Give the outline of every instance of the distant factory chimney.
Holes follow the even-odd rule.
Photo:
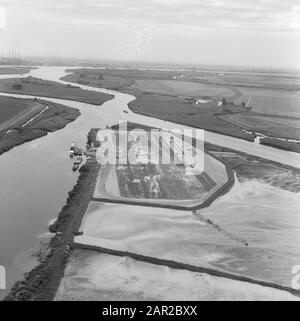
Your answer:
[[[1,55],[0,64],[5,65],[21,65],[22,63],[21,55],[19,50],[12,50],[8,52],[8,55],[4,55],[6,54],[2,52]]]

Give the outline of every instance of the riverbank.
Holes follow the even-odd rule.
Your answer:
[[[127,94],[134,95],[136,99],[128,104],[129,109],[136,113],[197,128],[201,128],[225,135],[247,140],[253,142],[255,138],[253,134],[244,132],[242,129],[232,126],[227,122],[216,116],[216,114],[222,113],[222,107],[217,104],[223,94],[229,95],[228,91],[224,93],[222,89],[218,88],[216,90],[209,88],[210,93],[214,95],[211,100],[205,104],[200,108],[195,102],[198,95],[205,96],[207,88],[200,86],[199,91],[194,89],[191,93],[185,83],[179,92],[159,82],[161,81],[172,81],[172,73],[166,72],[158,72],[152,73],[146,70],[139,75],[134,71],[130,70],[110,70],[92,69],[74,70],[70,69],[71,74],[64,76],[61,80],[85,85],[119,91]],[[232,90],[234,96],[237,94]],[[157,82],[154,86],[152,82]],[[174,80],[175,84],[179,82]]]
[[[0,129],[0,155],[5,152],[14,147],[41,137],[64,127],[70,122],[75,120],[81,113],[76,109],[51,102],[38,99],[21,99],[5,97],[0,97],[2,101],[1,117],[2,123]],[[9,78],[0,80],[0,92],[33,96],[46,97],[60,99],[73,100],[98,106],[113,98],[113,96],[107,94],[84,90],[78,87],[69,85],[65,85],[52,81],[48,81],[32,77],[25,78]],[[30,111],[29,105],[40,105],[41,108]],[[24,106],[19,106],[21,102]],[[27,120],[31,123],[26,124]]]
[[[79,169],[80,174],[77,183],[69,194],[65,205],[60,212],[56,221],[51,225],[50,230],[55,233],[49,243],[48,253],[39,265],[29,272],[24,275],[24,280],[16,283],[11,290],[5,299],[7,301],[28,301],[53,300],[64,272],[69,256],[73,249],[72,245],[74,236],[78,230],[83,216],[90,200],[93,191],[96,178],[99,168],[95,158],[93,158]]]
[[[0,75],[18,74],[24,74],[29,73],[32,69],[36,69],[36,67],[23,67],[11,66],[0,66]]]
[[[25,117],[20,117],[13,125],[9,127],[9,130],[6,129],[0,132],[0,155],[14,147],[41,137],[46,135],[51,132],[64,128],[69,123],[73,121],[80,116],[79,110],[73,108],[47,101],[38,100],[38,101],[28,99],[26,103],[31,104],[38,103],[42,109],[35,114],[35,116],[26,114]]]
[[[299,245],[297,231],[299,227],[297,194],[300,189],[299,171],[289,168],[283,168],[278,164],[270,163],[265,160],[219,148],[213,151],[213,146],[209,149],[217,157],[229,161],[236,175],[236,181],[232,190],[209,206],[197,212],[197,218],[193,217],[189,211],[182,212],[153,208],[151,204],[143,208],[138,206],[114,204],[92,200],[79,230],[84,233],[76,237],[75,241],[79,248],[87,249],[114,255],[118,253],[148,262],[165,264],[164,260],[169,260],[183,267],[182,263],[204,268],[209,264],[213,269],[201,270],[209,274],[222,270],[229,279],[232,274],[250,282],[275,287],[295,293],[291,288],[290,270],[299,260]],[[74,297],[78,296],[82,299],[75,286],[84,283],[79,280],[76,267],[81,264],[75,260],[68,269],[72,277],[67,273],[61,285],[60,298],[67,298],[71,293],[63,289],[74,288]],[[92,295],[88,286],[81,289],[88,295]],[[96,291],[105,291],[100,284]]]
[[[113,98],[113,96],[108,94],[85,90],[82,89],[76,86],[69,85],[64,85],[60,83],[52,81],[44,80],[36,78],[30,76],[25,78],[14,78],[0,79],[0,92],[35,96],[61,99],[72,100],[84,103],[96,105],[101,105],[105,102]]]
[[[275,187],[295,193],[300,192],[300,170],[297,168],[277,162],[264,159],[260,157],[248,154],[228,148],[217,146],[209,143],[205,143],[205,150],[207,150],[217,158],[226,162],[236,174],[238,179],[242,181],[246,179],[256,179],[267,183]]]
[[[62,209],[58,216],[57,220],[49,227],[50,231],[55,234],[51,240],[48,249],[48,253],[40,264],[40,265],[25,275],[24,281],[17,282],[5,300],[53,300],[65,274],[65,270],[69,261],[69,257],[73,255],[74,244],[73,246],[74,236],[78,235],[78,231],[82,221],[85,212],[92,197],[99,168],[99,165],[94,156],[90,156],[89,160],[80,170],[80,174],[77,183],[69,194],[66,204]],[[215,152],[214,157],[221,157],[225,158],[232,163],[231,166],[237,171],[238,177],[250,177],[256,174],[256,167],[249,175],[249,164],[253,164],[253,161],[261,161],[266,164],[268,162],[257,157],[250,159],[241,167],[242,158],[238,159],[232,157],[232,152],[241,157],[245,157],[245,154],[216,146],[210,145],[205,146],[211,152]],[[186,265],[175,265],[170,268],[186,269]],[[295,294],[294,291],[284,287],[271,285],[277,288],[287,290]],[[204,270],[200,268],[193,271],[211,272],[208,268]],[[275,164],[269,164],[269,168],[274,169]],[[90,140],[96,136],[92,134],[89,139]],[[290,179],[295,178],[296,175],[291,175]],[[247,277],[239,279],[248,281]],[[268,283],[261,282],[262,285],[267,285]],[[274,180],[278,185],[278,179]],[[227,276],[221,273],[217,275]],[[257,283],[254,279],[251,283]],[[300,186],[298,186],[297,191],[299,190]],[[155,259],[153,263],[157,263]],[[219,153],[222,152],[222,157]],[[251,158],[252,156],[246,155]],[[112,252],[113,255],[117,254]],[[289,186],[294,184],[288,184]]]

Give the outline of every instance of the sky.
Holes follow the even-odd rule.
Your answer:
[[[144,61],[180,63],[254,66],[272,68],[285,68],[300,69],[300,2],[296,0],[166,0],[0,0],[0,52],[7,53],[11,50],[19,50],[23,56],[34,56],[88,58],[130,61]]]

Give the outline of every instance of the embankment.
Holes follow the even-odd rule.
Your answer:
[[[300,143],[287,141],[279,139],[273,138],[261,138],[260,140],[260,144],[265,145],[272,147],[277,148],[284,150],[300,153]]]
[[[80,168],[80,174],[77,183],[69,194],[66,204],[59,213],[57,221],[51,225],[50,230],[56,233],[50,241],[49,246],[49,252],[38,266],[24,275],[24,280],[16,283],[5,299],[6,301],[53,300],[61,279],[64,273],[65,268],[69,255],[72,250],[73,239],[78,229],[91,197],[94,187],[98,170],[98,164],[94,158],[93,160],[88,162]]]
[[[52,81],[44,80],[38,78],[30,77],[25,78],[9,78],[0,80],[0,92],[18,94],[35,96],[44,97],[72,100],[84,103],[96,105],[101,105],[105,102],[113,98],[113,96],[108,94],[92,91],[84,90],[77,86],[68,85],[64,85],[60,83]]]

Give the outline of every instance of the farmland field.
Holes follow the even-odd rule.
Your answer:
[[[75,86],[65,85],[56,82],[43,80],[31,77],[17,79],[16,78],[0,79],[0,90],[4,92],[20,94],[35,95],[45,97],[59,98],[63,99],[74,100],[82,102],[96,105],[100,105],[114,96],[110,95],[91,91],[82,90],[81,88]]]
[[[256,132],[261,133],[267,136],[273,137],[277,137],[289,139],[293,139],[300,140],[300,119],[291,118],[271,117],[266,117],[250,115],[240,114],[234,114],[232,115],[228,115],[220,116],[221,118],[230,122],[238,126],[247,130],[253,130]]]
[[[124,69],[125,70],[107,69],[89,70],[85,69],[84,78],[92,85],[99,87],[110,88],[114,87],[121,91],[135,95],[136,99],[129,103],[129,107],[133,112],[185,125],[252,141],[255,139],[255,132],[283,139],[299,139],[299,128],[294,118],[300,118],[300,74],[286,71],[237,70],[233,71],[219,70],[189,70],[175,71]],[[299,147],[295,143],[282,141],[278,144],[272,144],[272,146],[298,152]],[[64,79],[79,83],[81,71],[75,69],[74,74],[67,75]],[[225,109],[218,102],[226,97],[227,104]],[[273,120],[269,117],[260,117],[256,114],[276,116]],[[243,108],[242,103],[253,108],[252,110]],[[194,103],[201,97],[203,103],[199,104]],[[279,118],[277,116],[289,117],[289,119]],[[102,80],[98,80],[99,75]]]
[[[144,80],[136,80],[136,86],[139,90],[143,91],[176,96],[197,96],[206,96],[215,98],[230,97],[236,93],[228,87],[224,87],[215,85],[184,81],[176,80],[155,80],[148,79]]]
[[[244,95],[234,100],[235,103],[240,104],[242,101],[247,102],[251,95],[249,105],[253,105],[252,111],[256,112],[269,114],[274,115],[278,115],[294,117],[300,117],[300,92],[298,91],[270,90],[272,89],[245,88],[240,87],[236,88],[241,91]]]
[[[0,75],[15,74],[24,74],[30,72],[31,69],[34,69],[34,67],[18,67],[7,66],[3,67],[0,67]]]
[[[52,132],[62,128],[71,121],[75,120],[81,113],[76,109],[47,101],[28,99],[20,99],[1,96],[0,99],[0,113],[2,121],[0,124],[0,155],[14,147],[43,136],[50,132]]]
[[[296,193],[290,192],[255,179],[253,180],[245,179],[241,182],[237,182],[231,190],[224,196],[215,201],[210,207],[198,210],[196,216],[190,211],[183,211],[168,209],[97,202],[90,202],[80,229],[84,234],[75,238],[76,243],[93,245],[114,250],[125,251],[194,265],[220,269],[266,281],[270,281],[290,286],[290,268],[299,262],[299,222],[298,218],[299,198]]]
[[[149,116],[158,118],[189,126],[212,131],[239,138],[245,139],[250,141],[254,141],[254,136],[251,134],[245,133],[239,128],[230,125],[226,122],[215,115],[222,113],[222,108],[218,106],[215,102],[209,102],[198,107],[199,105],[192,104],[185,99],[156,94],[144,94],[138,95],[137,99],[129,103],[129,108],[134,112]]]
[[[20,99],[13,98],[1,96],[0,99],[0,124],[8,120],[29,108],[30,105],[28,101]]]

